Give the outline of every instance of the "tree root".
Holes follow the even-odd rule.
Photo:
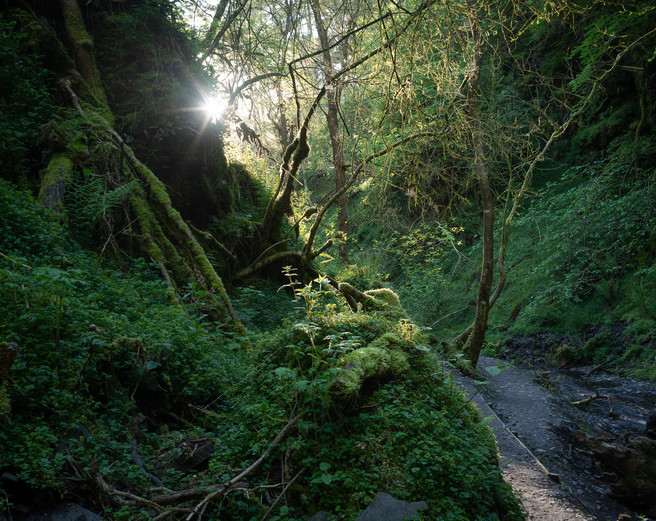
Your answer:
[[[235,312],[222,281],[208,260],[204,250],[178,211],[174,208],[164,185],[147,166],[140,162],[131,149],[100,114],[94,114],[92,118],[86,113],[70,82],[66,80],[61,83],[62,88],[70,95],[73,104],[83,119],[90,123],[99,134],[98,139],[107,141],[117,148],[128,163],[123,168],[123,176],[129,179],[138,179],[141,184],[130,197],[130,203],[136,215],[142,233],[140,246],[145,252],[159,267],[163,274],[172,271],[173,277],[168,274],[167,284],[169,284],[168,297],[175,303],[180,302],[173,289],[174,284],[180,287],[196,277],[188,265],[194,266],[211,292],[219,296],[217,302],[219,308],[232,319],[236,332],[243,336],[246,332]],[[187,252],[188,262],[184,262],[178,251]],[[166,233],[162,227],[166,224],[172,233]]]

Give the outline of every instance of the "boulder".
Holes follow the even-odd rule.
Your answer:
[[[30,513],[25,519],[25,521],[104,521],[102,518],[89,510],[77,504],[68,502],[69,503],[63,503],[54,507],[34,513]]]
[[[409,503],[408,502],[396,499],[388,493],[378,492],[373,501],[355,521],[403,521],[418,515],[420,511],[428,508],[427,502],[423,501]]]
[[[192,440],[183,442],[178,448],[182,453],[174,460],[172,465],[174,469],[186,472],[190,472],[194,470],[200,470],[206,467],[208,463],[215,451],[215,446],[210,440]]]
[[[604,471],[613,473],[617,476],[617,480],[612,486],[612,496],[639,512],[651,517],[656,516],[656,504],[653,499],[656,495],[656,440],[641,436],[631,437],[626,434],[616,437],[604,434],[600,436],[592,436],[580,431],[575,431],[575,438],[593,452]]]

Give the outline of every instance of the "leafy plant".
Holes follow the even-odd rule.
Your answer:
[[[124,184],[108,190],[105,186],[105,180],[101,175],[95,174],[90,169],[84,169],[82,175],[73,183],[66,195],[65,205],[68,213],[77,230],[84,235],[89,235],[94,231],[97,224],[102,220],[109,222],[112,213],[116,212],[125,202],[133,190],[139,185],[136,179]]]

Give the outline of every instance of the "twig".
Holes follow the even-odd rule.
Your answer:
[[[588,377],[593,373],[606,365],[612,361],[612,358],[609,358],[604,362],[594,367],[588,372],[586,373],[585,377]]]
[[[440,318],[436,321],[431,324],[431,328],[432,327],[436,325],[440,322],[456,314],[466,310],[469,308],[467,307],[458,310],[450,313]]]
[[[272,504],[262,518],[261,521],[265,521],[273,510],[280,500],[284,495],[288,489],[294,482],[298,478],[307,470],[303,468],[287,483],[283,489],[280,494]]]
[[[9,257],[0,251],[0,257],[2,257],[8,260],[13,263],[25,268],[29,270],[33,270],[33,268],[27,265],[14,260]]]
[[[297,424],[299,417],[297,416],[291,418],[285,426],[274,439],[262,456],[241,473],[225,483],[217,486],[196,506],[186,519],[186,521],[190,521],[195,515],[203,509],[206,504],[219,494],[234,486],[258,468],[270,454],[276,445],[281,442],[291,429]]]

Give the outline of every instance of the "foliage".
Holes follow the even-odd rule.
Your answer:
[[[164,284],[144,260],[133,260],[128,272],[119,272],[73,242],[64,228],[26,192],[17,192],[5,181],[0,188],[0,252],[0,297],[8,306],[0,324],[0,340],[17,342],[21,349],[5,389],[11,406],[6,427],[0,434],[0,468],[9,469],[31,487],[65,493],[62,479],[78,473],[91,479],[97,471],[105,480],[138,490],[149,486],[148,478],[131,457],[130,439],[137,439],[141,459],[171,488],[228,479],[244,462],[258,457],[292,412],[300,417],[297,429],[252,478],[252,483],[270,484],[270,475],[306,469],[291,489],[288,506],[278,506],[273,515],[289,519],[324,507],[353,518],[381,488],[400,498],[426,498],[433,514],[449,519],[518,519],[517,504],[502,481],[490,432],[430,357],[426,337],[414,324],[398,320],[396,312],[353,312],[340,295],[322,278],[303,286],[288,269],[289,284],[274,295],[268,288],[242,290],[241,307],[251,314],[272,315],[259,324],[274,324],[281,318],[267,302],[282,301],[289,290],[300,310],[276,330],[266,332],[246,351],[228,335],[201,327],[203,293],[190,286],[185,311],[167,303]],[[183,441],[200,437],[216,441],[208,473],[185,474],[170,467]],[[230,494],[228,500],[211,506],[207,514],[230,520],[262,515],[262,506],[257,499]],[[332,391],[349,367],[348,356],[360,352],[366,372],[346,402]],[[411,371],[366,365],[374,351],[401,356]],[[396,307],[399,301],[391,291],[378,290],[372,293]],[[138,516],[137,510],[126,507],[110,515],[116,519]],[[474,492],[468,484],[474,480],[482,484]],[[288,462],[279,468],[280,456]]]
[[[144,413],[152,417],[168,409],[179,410],[190,403],[205,404],[215,398],[218,387],[238,376],[244,367],[231,339],[219,333],[211,334],[177,308],[170,306],[165,296],[165,286],[145,261],[135,260],[127,274],[99,263],[94,255],[83,250],[67,236],[66,232],[26,192],[17,192],[3,181],[0,187],[0,221],[3,228],[0,240],[0,297],[5,305],[0,324],[0,339],[18,343],[20,352],[12,369],[7,391],[12,408],[9,425],[0,434],[0,444],[3,448],[0,466],[13,469],[25,482],[36,488],[61,487],[61,478],[76,471],[91,472],[93,454],[99,454],[101,471],[129,479],[143,474],[131,460],[124,434],[135,417]],[[92,433],[92,439],[78,439],[82,431]]]
[[[653,286],[652,275],[655,252],[653,240],[654,214],[651,210],[656,203],[653,180],[644,158],[653,148],[653,138],[639,138],[637,148],[633,135],[611,142],[606,159],[562,170],[560,180],[546,184],[514,223],[509,251],[506,258],[507,286],[491,312],[489,341],[502,345],[509,336],[535,336],[545,332],[571,338],[567,350],[556,357],[561,361],[600,363],[610,356],[620,365],[629,365],[645,376],[647,372],[638,369],[645,364],[652,367],[644,348],[653,344],[653,311],[647,294]],[[473,300],[481,247],[475,245],[444,257],[438,266],[450,276],[444,280],[441,292],[434,295],[433,301],[438,310],[427,312],[427,318],[437,320],[445,316],[436,332],[439,337],[448,338],[469,324],[472,309],[462,305],[462,294]],[[618,337],[595,337],[594,341],[584,343],[579,336],[587,327],[628,323],[623,335],[624,348],[617,347]]]
[[[94,173],[88,169],[84,169],[82,175],[71,184],[69,191],[66,195],[65,204],[67,213],[80,236],[88,238],[93,235],[96,227],[103,218],[108,222],[111,214],[119,210],[126,201],[130,194],[139,183],[136,179],[107,191],[103,177]]]
[[[15,180],[21,174],[38,165],[41,158],[35,146],[39,141],[39,127],[49,119],[55,117],[56,110],[53,93],[48,86],[53,73],[45,68],[39,30],[31,27],[29,19],[19,17],[21,21],[9,19],[5,13],[0,13],[0,62],[3,66],[0,70],[0,139],[3,143],[0,147],[0,162],[3,166],[2,177]]]
[[[411,323],[399,322],[382,312],[353,312],[321,278],[306,285],[299,284],[292,271],[287,269],[288,288],[292,291],[302,312],[299,319],[261,337],[255,348],[258,374],[248,382],[235,400],[239,421],[223,427],[226,432],[241,432],[239,444],[225,444],[210,466],[216,471],[272,436],[291,406],[300,417],[297,432],[288,439],[284,467],[277,470],[275,457],[265,471],[269,474],[303,472],[290,491],[292,501],[278,510],[275,519],[297,519],[301,513],[328,509],[347,519],[352,518],[371,501],[377,491],[386,490],[403,499],[425,498],[430,506],[429,516],[447,519],[520,519],[508,487],[500,481],[495,449],[485,425],[455,389],[453,381],[443,374],[427,351],[425,335]],[[361,362],[364,378],[346,401],[334,388]],[[402,353],[411,369],[398,372],[378,362],[378,353]],[[252,516],[252,511],[242,502],[241,516]],[[482,484],[474,491],[466,485],[471,479]],[[224,507],[220,516],[237,516]]]
[[[394,232],[390,240],[374,242],[374,247],[383,254],[384,266],[396,289],[411,315],[420,323],[425,323],[433,316],[441,294],[446,290],[446,283],[443,270],[443,257],[462,243],[456,237],[464,230],[460,227],[447,225],[438,221],[420,223],[404,233]]]

